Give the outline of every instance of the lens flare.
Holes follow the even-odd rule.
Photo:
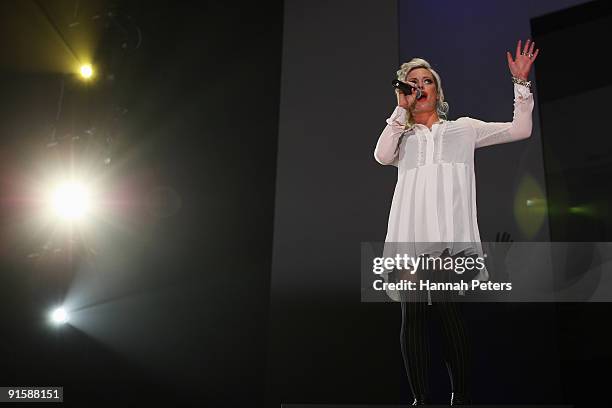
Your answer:
[[[522,178],[516,193],[514,203],[514,213],[515,219],[522,233],[529,239],[534,238],[542,226],[547,216],[547,202],[543,190],[537,180],[529,174],[525,174]]]
[[[80,67],[80,73],[81,77],[87,80],[88,79],[92,78],[94,72],[93,71],[93,67],[89,64],[85,64]]]
[[[78,220],[83,218],[91,209],[91,199],[90,194],[87,188],[81,184],[76,182],[66,182],[58,186],[52,194],[51,205],[55,214],[61,218],[68,220]]]
[[[66,323],[69,321],[69,317],[68,313],[65,308],[61,307],[58,307],[51,312],[50,317],[50,318],[53,323],[57,325],[61,325]]]

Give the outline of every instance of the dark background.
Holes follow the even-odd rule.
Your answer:
[[[537,75],[540,96],[543,158],[548,196],[551,241],[609,242],[612,234],[612,222],[609,190],[600,186],[608,185],[612,170],[610,130],[606,126],[607,112],[605,108],[612,83],[607,71],[607,61],[598,46],[612,38],[612,4],[605,2],[590,2],[582,6],[559,11],[531,20],[534,37],[550,54],[538,68]],[[567,400],[593,405],[605,398],[607,387],[602,376],[612,362],[612,354],[608,346],[611,334],[609,330],[603,329],[600,323],[610,312],[609,303],[563,303],[556,306],[556,315],[562,385]],[[586,267],[575,261],[594,249],[587,245],[582,249],[570,246],[564,255],[572,266],[557,272],[559,281],[571,282],[581,278]],[[578,52],[592,55],[587,69],[579,74],[568,60],[570,54],[568,44],[580,44]],[[557,86],[571,78],[564,87]]]
[[[99,30],[91,44],[100,62],[116,75],[113,84],[101,76],[87,88],[68,78],[60,129],[77,133],[85,129],[84,116],[99,127],[109,126],[109,120],[97,118],[98,111],[110,108],[101,97],[130,111],[121,117],[111,165],[91,173],[104,179],[103,185],[128,202],[117,215],[97,224],[101,237],[91,242],[99,254],[89,261],[75,259],[73,268],[60,253],[32,259],[27,256],[41,247],[41,234],[28,225],[27,186],[49,174],[40,162],[56,156],[46,147],[57,110],[62,61],[70,58],[37,3],[27,1],[2,3],[1,135],[2,191],[0,385],[63,385],[66,403],[75,406],[147,406],[151,404],[217,406],[257,405],[263,397],[277,143],[283,7],[281,1],[262,2],[80,2],[80,16],[111,9],[123,16],[130,16],[143,33],[140,48],[123,53],[112,28]],[[74,325],[57,330],[45,322],[46,311],[66,298],[80,307],[91,305],[75,315]],[[40,2],[69,40],[79,38],[66,27],[75,10],[75,1],[45,1]],[[181,207],[170,216],[160,216],[170,204],[149,205],[154,189],[167,186],[180,197]]]
[[[509,231],[515,240],[605,240],[606,235],[558,236],[548,220],[519,208],[526,182],[538,187],[544,199],[551,194],[543,147],[549,127],[572,101],[560,100],[554,78],[540,88],[541,78],[552,76],[560,65],[571,67],[551,46],[563,41],[580,48],[577,33],[555,36],[555,27],[565,34],[573,17],[601,15],[601,10],[570,9],[569,20],[545,16],[583,1],[499,2],[323,1],[233,2],[78,2],[73,1],[2,2],[0,131],[5,143],[0,150],[2,201],[0,240],[2,319],[0,385],[63,385],[66,404],[114,406],[161,402],[173,406],[258,406],[285,403],[395,403],[411,400],[399,349],[400,306],[359,302],[359,242],[383,241],[395,178],[395,168],[379,166],[372,157],[376,140],[396,102],[388,84],[401,62],[418,55],[430,61],[442,76],[452,119],[464,115],[492,121],[511,120],[512,92],[504,51],[513,51],[517,39],[531,37],[544,44],[533,75],[536,97],[533,136],[526,141],[479,150],[476,155],[479,223],[483,240],[492,240],[498,231]],[[606,331],[601,330],[608,304],[559,308],[551,304],[485,304],[468,309],[474,349],[475,401],[512,403],[601,402],[606,399],[600,371],[609,365]],[[82,248],[71,253],[40,250],[47,236],[32,226],[31,186],[55,171],[51,163],[64,162],[71,149],[47,148],[54,125],[59,135],[69,135],[63,143],[90,159],[89,139],[67,140],[93,126],[113,132],[112,164],[89,169],[121,204],[86,239],[98,255],[86,257]],[[107,75],[85,88],[69,78],[65,62],[89,49]],[[127,31],[90,22],[68,30],[77,2],[82,17],[109,9],[122,16]],[[62,302],[74,310],[72,325],[54,329],[44,319],[49,308]],[[445,403],[449,391],[444,367],[433,365],[435,399]],[[63,111],[58,122],[56,117],[61,78],[65,78]],[[134,25],[142,32],[142,43],[135,49]],[[127,51],[119,45],[127,37]]]

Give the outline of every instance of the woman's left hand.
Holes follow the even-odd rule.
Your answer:
[[[513,61],[510,52],[507,52],[507,58],[510,71],[513,76],[527,81],[531,67],[538,55],[539,49],[534,50],[535,43],[528,39],[525,44],[522,53],[521,50],[521,40],[518,41],[516,51],[516,55]]]

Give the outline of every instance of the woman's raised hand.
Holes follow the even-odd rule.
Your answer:
[[[513,76],[525,80],[527,80],[531,68],[539,52],[539,48],[534,51],[535,43],[528,39],[525,44],[523,49],[521,52],[521,40],[518,41],[516,49],[516,53],[514,61],[510,52],[507,52],[507,58],[510,71]]]

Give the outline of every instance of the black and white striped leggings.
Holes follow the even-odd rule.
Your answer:
[[[462,303],[456,301],[457,291],[436,291],[416,290],[402,292],[401,297],[402,322],[400,334],[400,341],[403,358],[410,385],[415,398],[423,400],[429,400],[429,375],[430,355],[427,320],[435,317],[441,325],[444,338],[444,357],[450,378],[453,394],[468,397],[470,390],[470,358],[467,328],[462,315]],[[450,282],[458,280],[456,273],[450,269],[446,271],[430,271],[426,274],[420,271],[415,274],[417,279],[429,279],[438,282]],[[454,256],[463,256],[462,252]],[[427,304],[430,299],[432,304]]]

